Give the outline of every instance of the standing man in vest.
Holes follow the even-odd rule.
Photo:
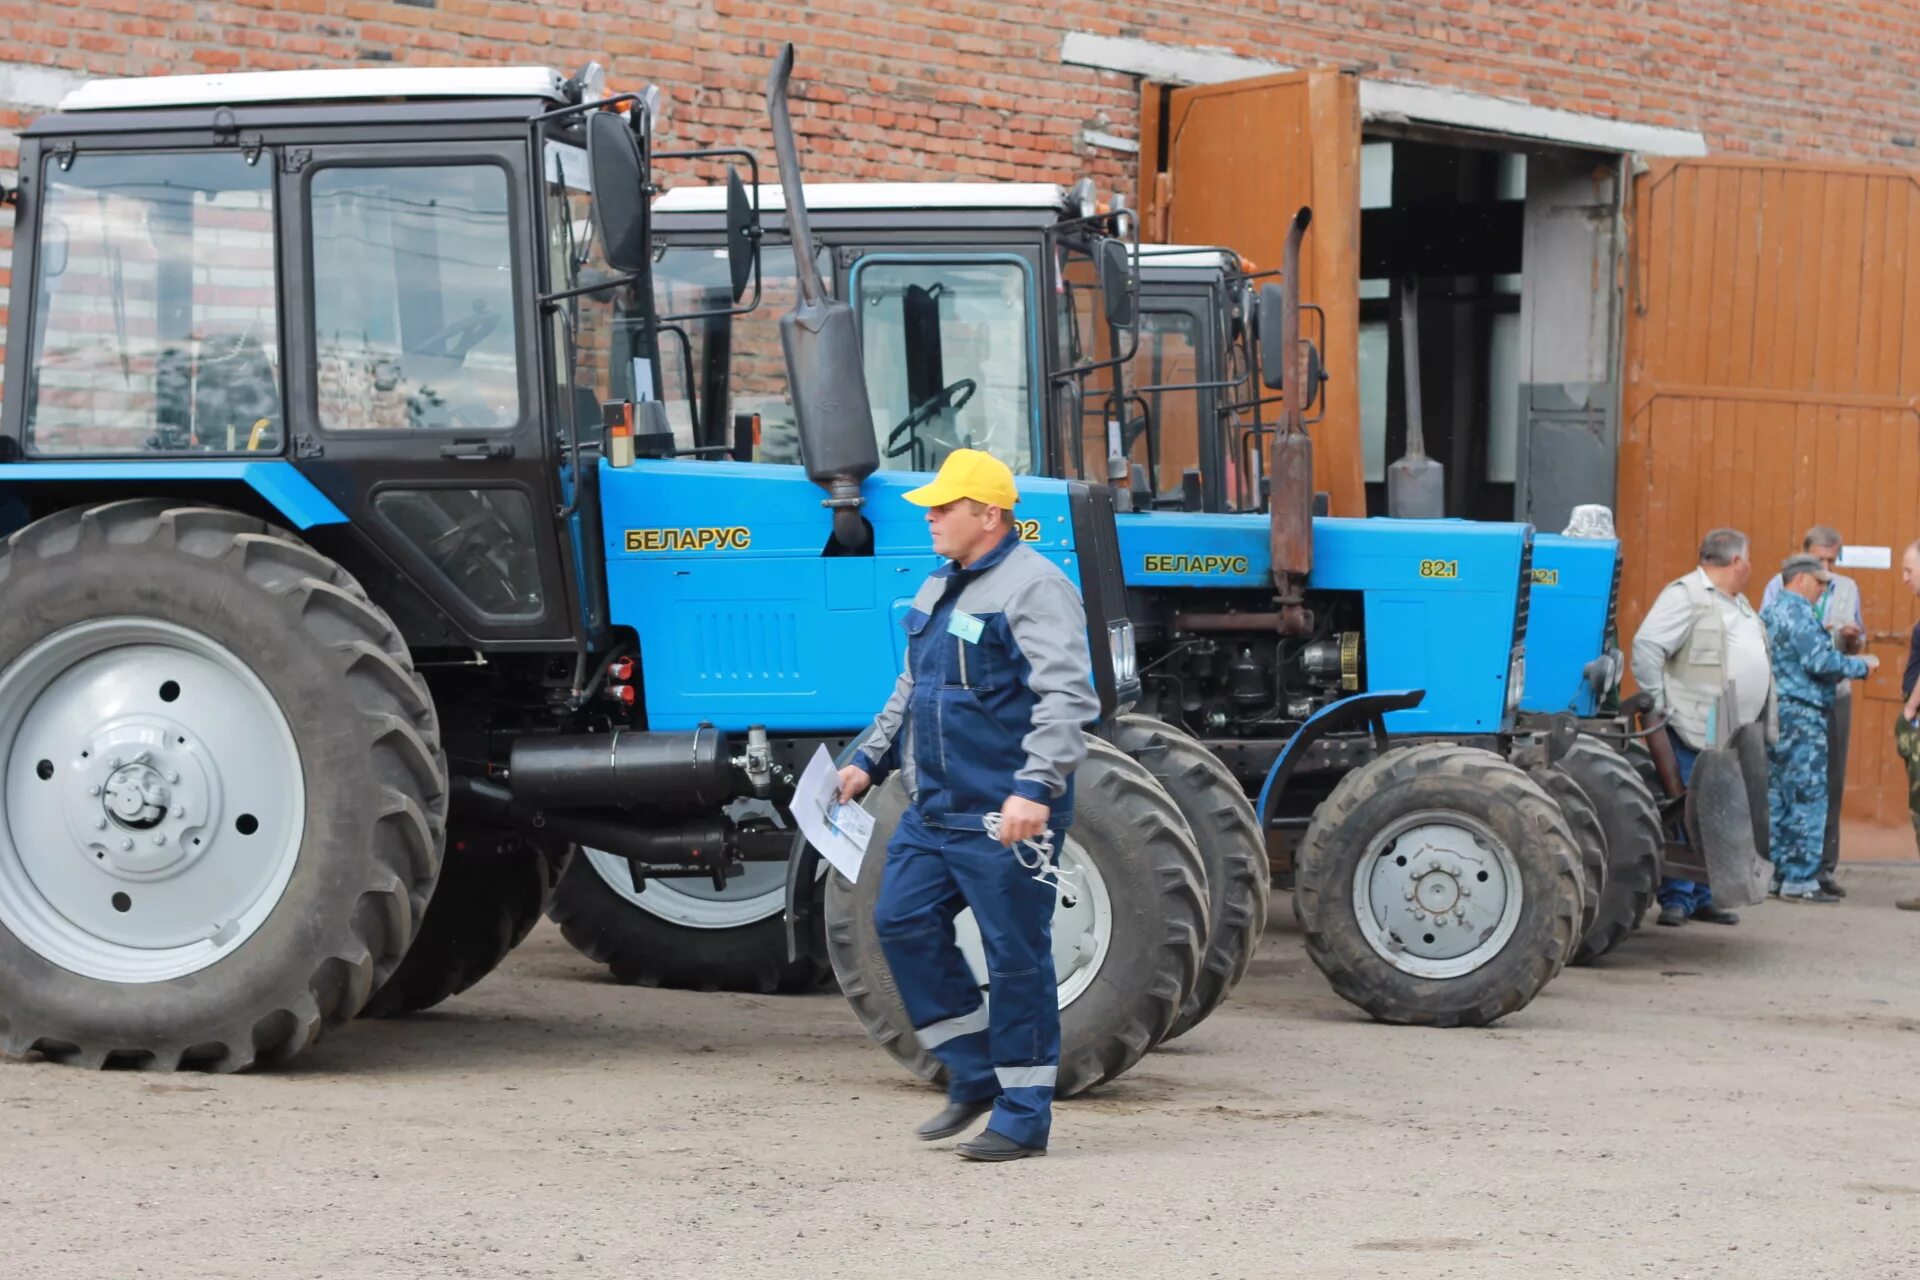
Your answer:
[[[1655,709],[1666,713],[1683,784],[1689,781],[1698,753],[1707,747],[1708,713],[1726,683],[1733,682],[1735,712],[1740,725],[1774,717],[1773,683],[1764,627],[1743,593],[1751,578],[1748,538],[1737,529],[1713,529],[1702,541],[1697,570],[1663,587],[1633,640],[1631,666],[1636,683],[1653,696]],[[1691,919],[1720,924],[1738,924],[1736,912],[1715,907],[1707,884],[1667,877],[1659,887],[1659,924],[1678,927]]]
[[[1815,613],[1841,653],[1855,654],[1863,647],[1865,635],[1861,596],[1856,582],[1833,571],[1844,545],[1840,533],[1830,526],[1816,525],[1808,530],[1803,540],[1803,552],[1820,561],[1830,574],[1819,598],[1814,603]],[[1847,895],[1835,876],[1839,853],[1839,832],[1847,766],[1852,709],[1851,682],[1843,680],[1832,687],[1833,697],[1828,716],[1828,811],[1818,881],[1823,892],[1839,899]],[[1763,591],[1762,614],[1781,596],[1784,575],[1775,574]]]
[[[840,776],[841,799],[852,800],[893,768],[901,770],[911,802],[889,844],[874,921],[895,982],[920,1042],[947,1067],[949,1105],[915,1131],[923,1141],[953,1137],[991,1111],[986,1132],[955,1149],[968,1160],[1003,1161],[1045,1154],[1061,1035],[1050,929],[1058,895],[1049,850],[1061,849],[1073,815],[1072,775],[1087,754],[1082,728],[1098,717],[1082,601],[1071,582],[1049,560],[1020,542],[1012,513],[1018,497],[1010,468],[987,453],[961,448],[949,454],[933,482],[904,496],[927,510],[934,551],[949,560],[924,581],[905,619],[909,654],[894,692]],[[980,927],[992,998],[983,996],[954,939],[955,917],[970,906]]]
[[[1779,736],[1769,749],[1770,850],[1782,902],[1831,904],[1841,900],[1819,884],[1822,846],[1830,806],[1827,782],[1829,713],[1838,683],[1864,677],[1878,665],[1878,658],[1842,656],[1816,611],[1816,603],[1830,587],[1830,574],[1821,558],[1802,553],[1788,558],[1781,569],[1782,590],[1761,613],[1772,657],[1778,703]]]

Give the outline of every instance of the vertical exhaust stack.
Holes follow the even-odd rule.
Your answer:
[[[1288,227],[1283,252],[1277,360],[1264,371],[1270,387],[1277,384],[1282,393],[1281,420],[1271,445],[1269,502],[1271,572],[1279,606],[1281,634],[1309,634],[1313,621],[1303,602],[1312,563],[1313,445],[1304,427],[1305,399],[1310,392],[1301,352],[1299,289],[1301,245],[1313,215],[1309,207],[1298,210]]]
[[[1426,454],[1424,442],[1418,327],[1418,286],[1414,276],[1402,278],[1399,294],[1403,357],[1403,379],[1407,432],[1406,454],[1387,468],[1387,505],[1389,517],[1435,519],[1444,517],[1445,493],[1444,466]]]
[[[842,552],[858,554],[871,548],[871,528],[860,514],[862,482],[879,467],[879,452],[854,315],[849,304],[829,297],[818,271],[786,91],[796,54],[789,43],[778,57],[767,84],[767,108],[785,200],[790,242],[795,256],[801,298],[779,322],[799,440],[809,478],[828,492],[822,504],[833,512],[833,538]]]

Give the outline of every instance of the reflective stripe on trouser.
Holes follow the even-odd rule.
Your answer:
[[[890,842],[873,920],[896,986],[921,1043],[945,1064],[952,1101],[996,1100],[989,1128],[1028,1147],[1047,1145],[1061,1034],[1050,933],[1056,893],[1034,881],[1012,853],[982,833],[928,828],[910,807]],[[989,972],[990,999],[984,999],[954,939],[954,919],[969,906],[979,927]]]
[[[1780,738],[1769,749],[1768,791],[1771,857],[1784,884],[1793,885],[1815,881],[1820,867],[1828,808],[1826,783],[1827,751],[1827,710],[1784,698],[1779,703]]]

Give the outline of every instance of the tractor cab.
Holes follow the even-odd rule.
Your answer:
[[[819,273],[855,311],[882,470],[929,471],[960,446],[992,451],[1018,474],[1106,482],[1108,395],[1090,388],[1133,351],[1135,278],[1127,260],[1135,230],[1130,212],[1096,208],[1089,184],[829,183],[805,187]],[[674,328],[662,336],[666,372],[688,406],[675,426],[686,440],[694,426],[741,414],[753,420],[754,456],[767,461],[795,460],[792,416],[779,381],[771,325],[752,316]],[[661,247],[655,274],[662,309],[697,310],[723,286],[719,259],[726,195],[718,186],[669,189],[654,204],[654,229]],[[779,192],[764,192],[762,200],[768,242],[787,242],[785,201]],[[777,300],[795,287],[792,269],[773,265],[770,254],[764,288]]]

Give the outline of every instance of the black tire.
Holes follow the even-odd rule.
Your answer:
[[[1114,1078],[1135,1064],[1169,1032],[1198,976],[1207,928],[1204,872],[1188,826],[1173,801],[1145,768],[1103,740],[1088,738],[1089,755],[1078,774],[1075,823],[1070,836],[1095,861],[1112,901],[1113,938],[1106,960],[1091,985],[1061,1010],[1061,1054],[1056,1092],[1064,1098]],[[865,801],[877,822],[858,883],[830,872],[826,892],[827,947],[843,992],[866,1031],[893,1059],[926,1081],[941,1081],[944,1068],[915,1038],[874,929],[873,914],[884,872],[885,846],[908,803],[897,774]]]
[[[1526,774],[1492,752],[1445,743],[1395,750],[1346,775],[1316,812],[1299,850],[1294,907],[1311,957],[1338,994],[1382,1022],[1446,1027],[1487,1025],[1522,1008],[1560,971],[1571,948],[1580,910],[1578,858],[1572,837],[1557,806]],[[1354,892],[1356,872],[1378,833],[1425,811],[1454,812],[1484,828],[1505,847],[1520,872],[1521,906],[1512,934],[1499,951],[1463,975],[1441,978],[1409,974],[1377,952],[1358,925]]]
[[[248,667],[277,705],[297,746],[305,789],[304,828],[289,881],[255,931],[235,950],[189,975],[139,984],[99,979],[58,967],[0,925],[0,1046],[10,1057],[36,1050],[49,1059],[91,1066],[115,1062],[163,1070],[185,1065],[227,1072],[287,1060],[356,1015],[402,961],[434,889],[440,862],[447,803],[447,774],[434,708],[396,628],[339,565],[255,519],[230,511],[140,499],[56,513],[12,535],[0,551],[0,671],[13,664],[30,645],[73,626],[111,616],[155,620],[215,642]]]
[[[1254,810],[1233,774],[1200,742],[1175,727],[1148,716],[1128,714],[1115,719],[1110,741],[1152,773],[1176,804],[1193,832],[1206,874],[1209,928],[1200,975],[1163,1043],[1185,1034],[1219,1007],[1248,969],[1268,918],[1271,881],[1270,867]]]
[[[668,921],[635,905],[615,891],[585,855],[574,857],[559,883],[548,911],[570,945],[595,962],[606,965],[616,981],[644,986],[768,994],[819,992],[831,978],[830,970],[817,959],[818,947],[797,960],[789,960],[784,911],[735,928],[694,928]]]
[[[1609,857],[1605,833],[1591,800],[1570,775],[1556,769],[1546,768],[1533,771],[1532,776],[1558,805],[1574,839],[1578,851],[1581,875],[1581,904],[1580,923],[1574,941],[1575,946],[1590,933],[1596,923],[1607,880]]]
[[[1594,923],[1587,929],[1575,950],[1573,964],[1589,965],[1614,949],[1639,924],[1654,899],[1661,865],[1662,832],[1656,801],[1632,759],[1589,738],[1580,738],[1554,767],[1573,779],[1589,797],[1608,841],[1609,873]]]
[[[573,849],[569,844],[532,840],[520,833],[485,823],[455,819],[449,826],[441,874],[418,931],[401,964],[360,1013],[364,1017],[390,1017],[423,1011],[473,987],[497,968],[514,948],[524,941],[545,910]]]

